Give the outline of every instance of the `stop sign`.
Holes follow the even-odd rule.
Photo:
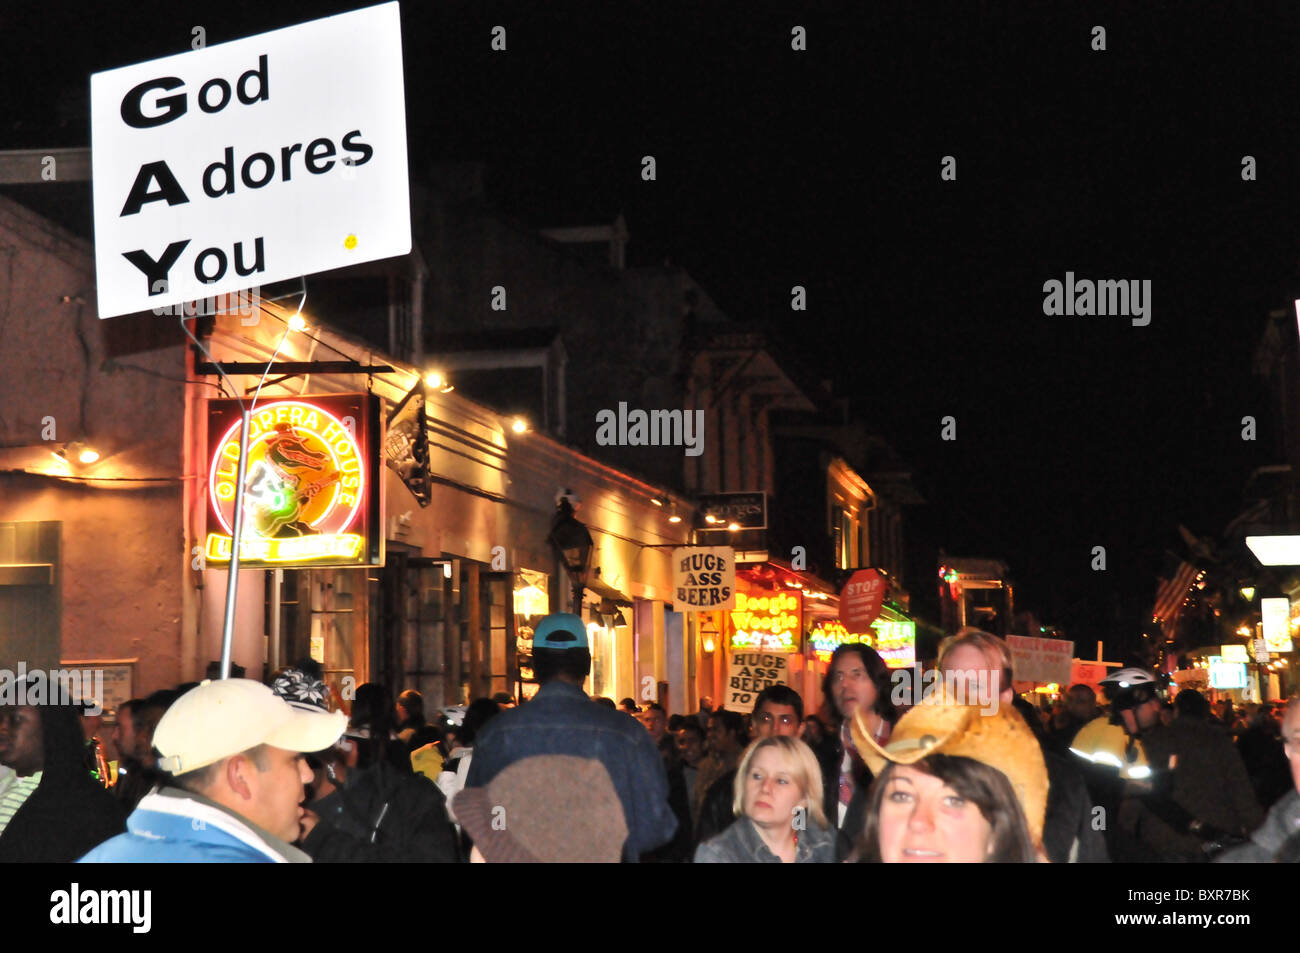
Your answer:
[[[843,589],[840,596],[839,620],[850,633],[866,633],[869,629],[870,625],[879,615],[886,591],[886,581],[883,575],[875,569],[863,569],[855,572]]]

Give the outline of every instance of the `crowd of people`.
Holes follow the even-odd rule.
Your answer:
[[[427,715],[420,692],[362,684],[344,713],[311,659],[274,674],[267,684],[239,677],[185,685],[120,705],[110,738],[117,755],[115,776],[104,760],[97,721],[76,705],[0,706],[0,861],[439,862],[693,862],[697,863],[1270,861],[1300,859],[1300,706],[1212,710],[1204,696],[1187,688],[1165,703],[1157,676],[1137,668],[1123,668],[1102,680],[1104,711],[1092,687],[1073,685],[1057,708],[1044,712],[1015,695],[1011,655],[1003,639],[969,628],[943,641],[936,660],[945,691],[902,706],[889,668],[867,644],[837,647],[825,675],[823,712],[806,711],[802,695],[786,685],[770,685],[745,714],[701,700],[698,712],[670,714],[658,702],[589,697],[583,689],[592,665],[585,627],[577,616],[553,613],[534,630],[533,661],[539,690],[522,705],[506,692]],[[977,686],[991,686],[997,696],[972,705]]]

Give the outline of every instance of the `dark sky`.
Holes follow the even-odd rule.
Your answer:
[[[1300,176],[1295,39],[1300,16],[1281,5],[830,3],[797,13],[777,4],[439,2],[403,4],[408,116],[413,169],[425,158],[486,160],[491,193],[506,212],[537,225],[605,221],[621,210],[631,226],[633,263],[672,260],[685,266],[732,317],[767,329],[781,349],[828,378],[911,462],[928,505],[912,511],[913,592],[932,605],[935,551],[1003,558],[1013,567],[1019,603],[1087,642],[1137,631],[1150,607],[1164,550],[1178,546],[1177,523],[1214,535],[1237,511],[1249,471],[1272,459],[1272,404],[1250,364],[1267,309],[1287,306],[1298,273],[1294,232]],[[87,74],[188,48],[191,26],[204,25],[211,44],[361,5],[325,2],[32,4],[33,13],[0,12],[8,52],[0,95],[0,148],[87,143]],[[1152,324],[1134,328],[1126,317],[1045,317],[1042,284],[1069,271],[1081,277],[1152,281]],[[789,287],[806,285],[810,311],[791,316]],[[1240,419],[1259,417],[1261,441],[1242,442]],[[489,50],[490,27],[507,26],[508,52]],[[808,52],[790,51],[791,25],[808,28]],[[656,156],[658,181],[640,182],[639,158]],[[939,180],[942,156],[957,157],[957,182]],[[1258,181],[1241,181],[1241,156],[1257,158]],[[940,440],[942,416],[957,418],[957,441]],[[1108,571],[1089,569],[1095,545],[1106,546]],[[1094,24],[1106,27],[1106,52],[1089,49]]]

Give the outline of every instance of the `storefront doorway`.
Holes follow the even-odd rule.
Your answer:
[[[372,678],[387,685],[395,696],[408,688],[422,692],[426,716],[433,718],[438,709],[514,690],[517,678],[515,651],[516,622],[513,607],[514,573],[491,571],[476,561],[447,557],[427,557],[412,549],[389,543],[385,567],[374,572],[370,612]]]
[[[369,670],[366,649],[367,578],[370,571],[359,568],[331,569],[265,571],[269,642],[267,659],[271,672],[310,658],[322,666],[324,679],[336,704],[348,709],[354,688],[367,679]]]

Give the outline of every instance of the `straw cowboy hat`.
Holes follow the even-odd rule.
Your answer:
[[[911,765],[932,754],[966,757],[997,769],[1008,779],[1022,807],[1034,845],[1041,845],[1048,790],[1048,776],[1040,747],[1035,737],[1020,715],[1008,706],[1000,706],[995,714],[985,714],[982,707],[948,704],[939,699],[912,707],[896,724],[887,744],[883,748],[874,741],[863,719],[863,710],[859,708],[850,727],[859,754],[875,777],[879,775],[888,762]]]

